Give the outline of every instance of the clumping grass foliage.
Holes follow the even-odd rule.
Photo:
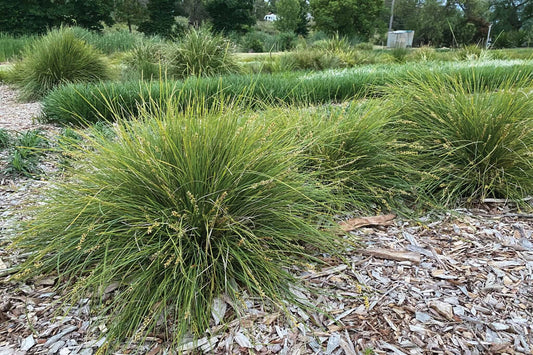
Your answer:
[[[343,206],[333,206],[340,211],[353,210],[363,211],[366,213],[392,209],[399,206],[398,202],[405,198],[409,188],[407,182],[411,174],[409,167],[401,156],[397,155],[395,150],[396,138],[388,129],[393,111],[380,100],[374,99],[350,102],[346,107],[334,107],[330,106],[314,108],[288,109],[286,117],[287,121],[282,124],[293,125],[298,122],[297,139],[306,141],[307,168],[314,172],[323,183],[328,185],[340,196],[331,203],[347,203]]]
[[[11,140],[11,137],[9,133],[6,129],[0,128],[0,150],[8,147]]]
[[[304,147],[293,139],[293,128],[286,130],[273,129],[274,120],[260,119],[252,110],[220,105],[207,109],[198,103],[183,111],[171,106],[163,111],[153,104],[141,111],[137,119],[117,121],[114,138],[107,138],[94,132],[85,136],[82,148],[86,158],[75,162],[68,181],[51,189],[46,200],[13,246],[32,254],[20,269],[19,278],[45,273],[59,273],[60,282],[75,300],[91,294],[102,315],[107,314],[108,342],[129,337],[140,341],[150,332],[165,333],[176,343],[187,330],[200,335],[208,326],[214,297],[226,293],[240,306],[240,294],[244,288],[251,294],[282,304],[281,299],[291,300],[290,286],[295,280],[288,270],[303,262],[316,261],[314,255],[337,253],[340,244],[322,202],[335,198],[328,189],[301,170]],[[118,293],[107,302],[101,300],[105,288],[115,282],[119,283]]]
[[[23,175],[29,177],[39,172],[38,164],[41,156],[43,155],[45,149],[48,145],[47,139],[42,134],[41,130],[31,130],[20,134],[15,141],[9,153],[6,170],[5,168],[4,173]]]
[[[165,56],[168,64],[170,74],[176,75],[179,78],[185,78],[189,76],[209,76],[233,73],[240,71],[233,52],[233,48],[230,42],[221,35],[216,34],[212,34],[210,28],[205,26],[198,29],[191,29],[175,44],[169,47]]]
[[[21,89],[23,98],[28,99],[38,99],[54,88],[62,84],[75,82],[97,82],[111,77],[111,68],[101,53],[76,36],[70,28],[63,27],[51,31],[39,39],[31,43],[22,54],[22,59],[16,62],[10,71],[8,79]]]
[[[526,87],[531,77],[525,72],[521,79],[505,82],[493,91],[486,90],[484,83],[471,74],[470,80],[439,77],[427,80],[417,80],[411,84],[390,88],[391,101],[400,108],[398,118],[398,135],[405,145],[406,157],[416,169],[422,172],[420,196],[428,195],[445,206],[449,206],[478,201],[488,197],[521,199],[533,193],[533,103],[531,99],[531,89]]]

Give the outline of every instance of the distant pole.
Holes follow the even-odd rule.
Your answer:
[[[490,42],[490,36],[492,24],[493,23],[489,24],[489,26],[487,36],[486,45],[486,49],[489,49],[491,43]]]
[[[393,19],[394,9],[394,4],[395,0],[392,0],[391,8],[391,12],[389,24],[389,30],[387,31],[391,32],[392,30]]]

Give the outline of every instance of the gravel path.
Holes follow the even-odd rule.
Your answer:
[[[40,115],[41,107],[40,103],[36,102],[27,103],[19,102],[17,99],[17,93],[6,85],[0,84],[0,127],[12,131],[21,131],[43,127],[43,125],[36,124],[35,119]]]
[[[304,283],[319,287],[326,292],[318,296],[295,290],[295,296],[328,312],[331,319],[318,312],[309,314],[296,307],[288,308],[299,321],[292,323],[285,316],[254,299],[244,298],[248,309],[240,320],[225,319],[230,323],[226,326],[216,325],[215,319],[204,337],[197,342],[184,344],[182,350],[197,353],[224,354],[465,354],[533,354],[533,216],[517,212],[512,207],[492,202],[475,210],[461,210],[431,218],[408,220],[392,217],[349,221],[346,225],[365,247],[348,253],[345,260],[325,260],[331,265],[322,269],[309,269],[298,275]],[[11,177],[0,178],[0,355],[17,354],[74,354],[91,355],[101,349],[105,341],[106,326],[97,324],[88,299],[69,307],[68,312],[61,312],[54,286],[57,281],[53,276],[26,285],[9,281],[9,270],[23,257],[5,249],[7,240],[15,233],[17,222],[24,218],[19,207],[35,201],[53,173],[38,181]],[[39,114],[40,103],[19,103],[13,90],[0,85],[0,127],[17,132],[38,128],[56,132],[56,127],[36,123],[32,118]],[[166,339],[155,333],[144,345],[130,344],[128,352],[154,355],[164,353]],[[231,302],[222,296],[216,304],[217,313],[231,317]],[[109,287],[108,297],[117,297],[115,288]]]

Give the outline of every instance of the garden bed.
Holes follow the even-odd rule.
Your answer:
[[[414,353],[531,353],[533,346],[533,220],[531,215],[519,213],[513,206],[496,201],[487,203],[474,210],[458,210],[411,220],[398,218],[372,226],[362,226],[350,232],[361,239],[362,248],[347,252],[344,261],[323,257],[329,266],[318,269],[311,268],[297,275],[300,280],[325,291],[317,296],[295,289],[295,296],[302,301],[316,306],[319,311],[313,314],[292,306],[287,307],[295,318],[291,319],[279,311],[243,294],[247,310],[242,316],[226,325],[216,324],[222,313],[231,320],[231,301],[225,297],[218,298],[214,308],[221,314],[214,315],[210,328],[200,340],[182,345],[184,350],[212,353],[270,353],[299,354]],[[0,350],[0,354],[45,353],[72,354],[93,354],[105,343],[106,326],[95,327],[96,320],[91,312],[91,303],[86,300],[66,307],[57,303],[59,296],[53,291],[57,279],[49,277],[25,284],[9,281],[9,269],[25,257],[6,249],[6,241],[15,234],[14,225],[25,216],[19,211],[25,204],[37,202],[48,180],[54,180],[54,156],[48,156],[44,165],[48,167],[41,180],[12,177],[0,179]],[[56,128],[51,125],[37,125],[32,119],[38,112],[38,104],[19,104],[12,101],[13,92],[0,85],[0,127],[18,131],[40,128],[53,132]],[[154,333],[144,345],[130,344],[132,352],[156,354],[163,352],[168,340]],[[114,298],[117,291],[110,286],[106,291],[107,297]]]

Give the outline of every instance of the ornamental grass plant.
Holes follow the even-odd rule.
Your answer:
[[[240,69],[237,63],[232,44],[220,34],[213,34],[209,27],[204,26],[197,29],[191,29],[176,43],[167,47],[165,57],[168,64],[169,74],[174,75],[178,78],[186,78],[190,76],[210,76],[237,73]]]
[[[141,341],[151,333],[165,334],[175,347],[186,332],[201,335],[209,325],[213,299],[224,294],[232,299],[237,313],[242,302],[241,293],[245,292],[282,306],[284,300],[297,303],[290,289],[297,281],[289,271],[304,262],[317,262],[321,253],[335,254],[340,250],[341,242],[324,202],[336,198],[331,191],[303,169],[302,143],[293,139],[295,126],[285,130],[273,129],[277,122],[240,106],[220,104],[206,107],[198,95],[199,101],[182,110],[172,105],[172,100],[161,106],[157,99],[147,102],[135,118],[117,121],[114,127],[115,138],[109,139],[93,131],[85,136],[83,144],[76,148],[83,151],[84,159],[74,161],[67,181],[55,184],[12,247],[31,254],[21,267],[17,277],[23,279],[42,274],[59,274],[59,288],[73,301],[92,295],[92,309],[96,309],[109,330],[106,334],[108,345],[112,348],[124,340]],[[104,291],[111,284],[119,285],[115,295],[105,302]]]
[[[391,124],[390,119],[394,114],[394,108],[386,105],[378,99],[351,102],[347,107],[325,107],[314,109],[302,109],[298,118],[300,122],[300,139],[311,139],[307,153],[309,157],[308,166],[325,184],[330,184],[338,195],[346,197],[346,199],[339,198],[332,202],[342,202],[348,204],[343,206],[334,206],[340,210],[349,211],[379,212],[383,210],[400,209],[410,190],[409,185],[415,174],[410,169],[403,156],[397,154],[396,138],[389,128]],[[294,120],[295,114],[289,116]]]
[[[20,89],[22,97],[28,100],[40,98],[54,88],[66,83],[95,82],[111,78],[112,74],[111,68],[102,54],[82,40],[76,37],[72,29],[64,27],[50,31],[27,47],[21,55],[22,59],[16,62],[10,70],[8,79]]]
[[[531,97],[531,76],[525,73],[511,81],[507,81],[490,90],[471,73],[470,78],[433,77],[432,79],[416,80],[407,85],[391,86],[388,92],[392,104],[400,108],[395,119],[397,123],[397,135],[404,145],[411,165],[421,172],[418,196],[428,196],[442,206],[451,207],[478,202],[486,198],[501,198],[519,201],[533,193],[533,104]]]

